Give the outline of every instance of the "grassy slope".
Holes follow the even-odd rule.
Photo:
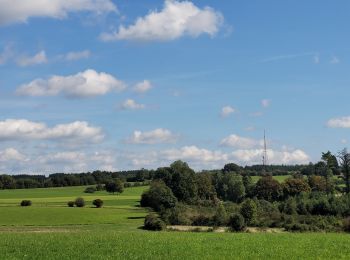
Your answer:
[[[346,234],[252,234],[156,232],[149,232],[139,229],[147,212],[143,209],[136,206],[144,187],[126,189],[122,195],[109,195],[103,191],[93,194],[83,194],[84,187],[46,189],[0,191],[0,259],[73,259],[201,259],[230,259],[234,258],[247,259],[302,259],[347,259],[350,255],[350,236]],[[88,208],[68,208],[66,204],[67,200],[72,200],[78,196],[83,196],[87,201],[91,201],[95,198],[102,198],[105,202],[105,207],[101,209]],[[17,205],[22,199],[32,199],[34,203],[32,207],[22,208]]]

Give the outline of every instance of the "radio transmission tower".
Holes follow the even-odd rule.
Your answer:
[[[268,163],[267,150],[266,137],[266,133],[264,129],[264,143],[263,158],[262,156],[263,162],[263,168],[266,173],[266,167]]]

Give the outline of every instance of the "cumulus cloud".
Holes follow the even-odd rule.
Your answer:
[[[271,100],[267,99],[263,99],[261,102],[262,107],[265,108],[269,107],[271,103]]]
[[[120,109],[125,110],[140,110],[145,108],[145,105],[137,103],[135,100],[131,99],[129,99],[125,100],[120,106]]]
[[[83,72],[80,72],[74,75],[66,76],[53,76],[48,79],[36,79],[29,83],[19,87],[16,92],[18,95],[31,96],[54,96],[62,94],[67,97],[76,97],[83,98],[104,95],[112,91],[121,91],[126,88],[126,84],[111,75],[103,72],[97,72],[94,70],[89,69]]]
[[[233,107],[229,106],[224,106],[221,110],[221,117],[227,117],[236,112],[236,111]]]
[[[350,116],[346,117],[344,117],[334,118],[330,119],[327,123],[327,126],[331,128],[350,128]]]
[[[0,162],[15,161],[24,161],[26,160],[26,156],[14,148],[8,148],[0,152]]]
[[[90,126],[87,122],[81,121],[77,121],[72,123],[66,124],[59,124],[51,128],[46,125],[47,124],[35,122],[23,119],[8,119],[4,121],[0,121],[0,141],[15,140],[67,140],[67,141],[71,140],[75,142],[83,141],[86,142],[99,142],[103,140],[104,136],[102,129],[97,127]]]
[[[74,61],[82,59],[86,59],[90,57],[91,53],[89,50],[83,50],[85,51],[68,52],[67,54],[63,55],[63,59],[67,61]]]
[[[271,164],[288,164],[286,165],[293,164],[306,164],[310,161],[310,157],[303,151],[299,149],[294,150],[290,151],[277,151],[270,149],[267,150],[268,163]],[[242,164],[262,164],[262,157],[264,150],[262,149],[241,149],[233,152],[232,153],[234,159]]]
[[[45,51],[42,50],[33,56],[20,56],[16,61],[17,65],[24,67],[34,65],[43,64],[48,62]]]
[[[138,131],[134,131],[133,135],[127,139],[127,143],[136,144],[152,144],[167,143],[171,143],[176,142],[177,138],[178,140],[178,135],[174,134],[169,130],[167,129],[159,128],[154,130],[146,132]]]
[[[150,81],[146,80],[145,80],[141,82],[140,82],[135,85],[133,89],[134,91],[135,92],[140,94],[148,92],[153,87]]]
[[[242,137],[235,134],[233,134],[223,139],[220,143],[220,145],[228,147],[241,148],[248,149],[246,148],[251,148],[262,145],[263,141],[250,138]]]
[[[138,17],[135,23],[127,27],[121,25],[118,31],[107,33],[103,33],[100,38],[104,41],[125,40],[148,41],[167,41],[174,40],[183,36],[197,37],[203,34],[214,36],[219,30],[223,22],[223,15],[220,13],[209,7],[199,8],[189,1],[166,0],[163,9],[160,11],[153,11],[144,17]]]
[[[205,149],[198,148],[197,146],[185,146],[179,149],[173,149],[167,150],[162,152],[162,156],[163,156],[167,159],[172,161],[180,159],[186,161],[207,163],[214,162],[218,162],[227,161],[228,159],[228,155],[220,151],[213,151]]]
[[[62,19],[67,17],[69,13],[74,12],[92,12],[98,14],[110,12],[116,12],[117,8],[111,0],[42,0],[38,1],[28,0],[2,0],[0,3],[0,25],[3,25],[13,23],[22,23],[27,21],[31,17],[47,17],[59,19]]]

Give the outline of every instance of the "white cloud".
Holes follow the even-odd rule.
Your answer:
[[[178,135],[174,134],[169,130],[167,129],[159,128],[154,130],[146,132],[138,131],[134,131],[133,135],[127,139],[127,143],[138,144],[152,144],[167,143],[171,143],[176,142],[177,138],[178,140]]]
[[[331,128],[350,128],[350,116],[346,117],[344,117],[334,118],[330,119],[327,123],[327,126]]]
[[[20,66],[24,67],[34,65],[43,64],[48,62],[45,51],[42,50],[33,56],[20,56],[16,61],[16,63]]]
[[[166,0],[163,9],[160,11],[153,11],[144,17],[138,17],[134,24],[127,27],[121,25],[118,31],[110,33],[104,33],[100,36],[103,41],[123,40],[154,41],[170,41],[185,36],[197,37],[202,34],[206,34],[213,36],[218,32],[223,22],[223,18],[222,14],[209,7],[199,8],[189,1]]]
[[[310,157],[303,151],[299,149],[290,151],[277,151],[269,149],[267,150],[268,164],[277,164],[279,165],[284,164],[290,165],[291,164],[306,164],[310,161]],[[262,149],[243,149],[232,152],[234,159],[238,161],[242,164],[262,164],[262,157],[264,150]]]
[[[116,12],[117,8],[112,1],[108,0],[36,0],[0,0],[0,25],[3,25],[13,23],[22,23],[27,21],[31,17],[47,17],[59,19],[62,19],[67,17],[69,13],[74,12],[80,12],[85,11],[92,12],[98,14],[109,12]]]
[[[330,61],[331,64],[336,64],[340,63],[340,61],[338,57],[336,56],[332,56],[331,60]]]
[[[64,55],[64,60],[69,61],[74,61],[82,59],[86,59],[90,57],[91,53],[89,50],[83,50],[85,51],[70,52]]]
[[[163,156],[167,159],[172,161],[181,159],[182,160],[193,162],[199,162],[203,163],[218,162],[227,161],[228,159],[228,155],[220,151],[213,151],[205,149],[201,149],[196,146],[185,146],[179,149],[173,149],[167,150],[162,152],[162,156]]]
[[[36,79],[29,83],[19,87],[16,92],[18,95],[31,96],[55,96],[61,94],[67,97],[80,97],[80,98],[97,96],[100,95],[104,95],[111,91],[121,91],[126,88],[125,84],[111,75],[103,72],[99,73],[90,69],[83,72],[80,72],[74,75],[66,76],[53,76],[46,80],[44,79]]]
[[[131,99],[128,99],[124,101],[120,106],[121,109],[124,110],[140,110],[145,108],[145,105],[141,104],[138,104],[135,100]]]
[[[133,90],[137,93],[141,94],[149,91],[153,87],[150,81],[146,80],[143,81],[138,83],[134,86]]]
[[[221,110],[221,116],[223,117],[227,117],[236,112],[236,111],[233,107],[229,106],[224,106]]]
[[[13,148],[8,148],[0,152],[0,162],[15,161],[24,161],[26,160],[26,156],[25,155],[21,153],[17,150]]]
[[[265,108],[269,107],[271,103],[271,100],[267,99],[263,99],[261,102],[262,107]]]
[[[78,142],[82,141],[87,142],[99,142],[104,139],[104,135],[101,128],[95,127],[90,126],[87,122],[81,121],[77,121],[72,123],[66,124],[59,124],[51,128],[46,125],[47,124],[30,121],[23,119],[8,119],[4,121],[0,121],[0,141],[15,140],[62,140]]]
[[[246,149],[251,148],[262,145],[263,141],[239,136],[234,134],[231,135],[223,139],[220,144],[223,146],[238,148],[242,148]]]
[[[3,51],[0,55],[0,65],[2,65],[6,63],[11,57],[12,59],[13,54],[12,47],[9,45],[5,46],[5,47]]]

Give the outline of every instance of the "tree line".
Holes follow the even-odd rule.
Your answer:
[[[336,156],[329,152],[323,153],[320,162],[302,167],[281,183],[274,179],[269,168],[262,168],[262,177],[255,183],[245,169],[233,163],[225,165],[222,170],[196,173],[185,162],[177,161],[167,167],[158,168],[154,173],[154,177],[149,190],[143,193],[140,206],[152,208],[158,215],[152,214],[146,218],[145,225],[150,229],[161,229],[166,225],[223,226],[229,226],[235,230],[243,230],[245,226],[268,227],[277,227],[295,231],[317,231],[321,230],[332,231],[350,230],[350,156],[347,150],[343,150]]]

